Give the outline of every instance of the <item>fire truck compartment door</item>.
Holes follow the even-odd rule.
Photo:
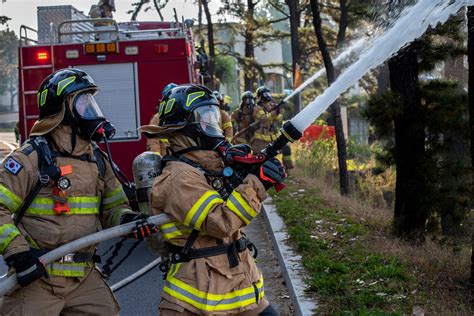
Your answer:
[[[88,73],[94,80],[99,89],[99,91],[95,98],[103,113],[108,120],[113,124],[116,129],[116,134],[111,141],[125,141],[134,139],[138,140],[140,136],[137,131],[139,124],[139,107],[137,67],[135,63],[120,63],[116,64],[84,65],[76,65],[74,66]]]

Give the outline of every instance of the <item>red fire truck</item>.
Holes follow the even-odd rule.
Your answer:
[[[90,74],[100,89],[96,99],[105,115],[112,123],[117,131],[111,143],[111,152],[115,161],[130,179],[133,159],[146,148],[146,140],[136,130],[141,125],[148,124],[155,111],[163,87],[169,83],[200,83],[200,76],[197,66],[190,21],[176,22],[134,22],[118,23],[111,19],[91,19],[81,14],[71,6],[50,6],[38,8],[38,31],[23,25],[20,30],[19,65],[19,116],[21,136],[23,140],[27,138],[30,130],[38,116],[37,97],[37,90],[42,80],[53,71],[68,67],[80,68]],[[32,40],[32,33],[37,33],[37,38]]]

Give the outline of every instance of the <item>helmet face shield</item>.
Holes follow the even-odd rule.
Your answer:
[[[204,134],[210,137],[216,137],[223,138],[223,132],[220,126],[221,118],[220,111],[218,107],[213,105],[203,106],[196,108],[193,112],[194,116],[193,119],[195,124],[198,124],[199,127]]]
[[[273,99],[270,93],[268,92],[264,92],[262,95],[262,100],[265,102],[271,102]]]
[[[249,107],[253,107],[255,105],[255,101],[254,98],[250,97],[246,98],[244,98],[243,101],[244,105],[248,106]]]
[[[103,119],[104,116],[99,107],[95,99],[91,93],[81,93],[74,97],[73,102],[73,110],[74,114],[79,118],[87,120],[92,120]]]

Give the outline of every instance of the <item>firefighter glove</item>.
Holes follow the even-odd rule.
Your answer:
[[[228,148],[225,152],[225,159],[228,164],[232,165],[237,163],[241,160],[246,158],[250,155],[252,150],[250,146],[246,144],[238,144],[240,145],[235,145]]]
[[[17,276],[17,280],[20,286],[25,287],[42,277],[49,277],[49,276],[44,266],[40,261],[39,258],[30,251],[26,251],[12,255],[5,259],[6,263],[11,267],[15,268]]]
[[[275,186],[283,182],[286,177],[286,174],[283,166],[279,160],[275,158],[271,158],[263,163],[259,169],[257,176],[267,190],[274,186]]]
[[[123,224],[136,221],[136,227],[132,231],[129,237],[137,240],[141,240],[153,234],[158,232],[158,227],[155,225],[147,222],[147,216],[143,214],[133,214],[129,213],[122,216],[121,224]]]

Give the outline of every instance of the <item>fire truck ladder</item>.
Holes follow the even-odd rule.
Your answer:
[[[20,60],[21,84],[22,90],[22,102],[23,114],[24,118],[22,123],[24,124],[24,130],[26,134],[27,128],[27,119],[35,119],[38,117],[35,115],[26,115],[26,95],[36,95],[38,90],[25,90],[25,70],[46,68],[50,68],[52,73],[55,70],[54,65],[54,56],[53,43],[51,43],[50,48],[51,64],[38,65],[30,66],[24,66],[23,53],[22,46],[26,46],[34,44],[38,44],[38,41],[27,36],[29,30],[37,35],[38,31],[30,27],[21,24],[20,31],[20,37],[19,42],[20,52],[19,56]],[[51,32],[53,29],[55,25],[51,24]]]
[[[68,20],[61,22],[58,27],[57,34],[59,43],[62,43],[62,37],[70,35],[83,35],[84,40],[86,34],[93,34],[97,35],[107,33],[111,33],[115,34],[115,38],[111,39],[115,41],[119,39],[119,28],[117,23],[114,19],[108,18],[91,18],[93,19],[88,19]],[[95,26],[92,30],[63,31],[63,26],[67,25],[76,24],[82,24],[84,23],[94,23],[92,24],[104,23],[104,26]]]

